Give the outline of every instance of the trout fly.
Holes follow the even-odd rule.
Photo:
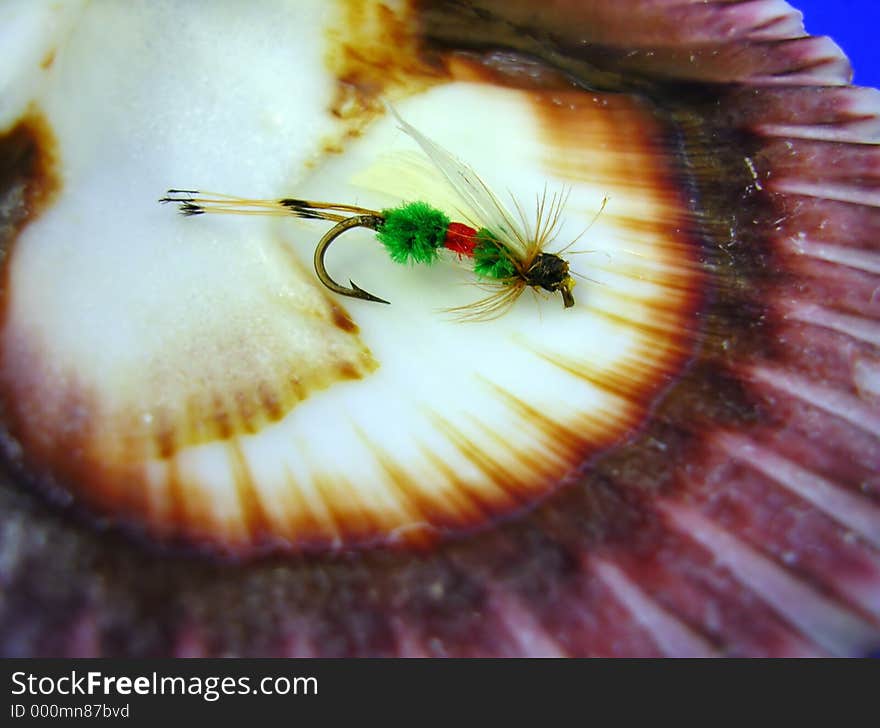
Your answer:
[[[491,295],[468,305],[450,309],[464,319],[482,320],[501,316],[527,288],[561,294],[566,309],[574,305],[573,289],[575,284],[568,262],[558,253],[544,252],[556,235],[567,198],[567,194],[544,194],[537,199],[534,224],[529,220],[520,204],[514,199],[516,215],[511,214],[475,171],[401,118],[392,108],[401,129],[415,141],[444,178],[467,211],[463,221],[453,221],[442,211],[423,201],[407,202],[397,207],[377,211],[351,205],[290,198],[271,200],[250,199],[193,190],[169,190],[160,202],[178,203],[181,214],[191,216],[209,213],[272,215],[291,215],[298,218],[328,221],[336,224],[320,239],[313,256],[316,275],[327,288],[341,295],[382,303],[389,302],[364,290],[351,281],[347,287],[335,282],[325,268],[324,257],[329,246],[343,233],[355,227],[372,229],[394,262],[406,264],[431,264],[438,260],[443,249],[468,262],[483,285],[492,289]]]

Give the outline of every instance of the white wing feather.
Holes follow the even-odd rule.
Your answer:
[[[518,260],[525,260],[530,254],[533,246],[532,235],[525,227],[525,220],[521,224],[503,205],[474,170],[427,137],[406,121],[389,105],[402,130],[415,140],[434,165],[441,173],[467,209],[471,210],[478,218],[474,221],[493,232]]]

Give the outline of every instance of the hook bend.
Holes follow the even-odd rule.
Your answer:
[[[339,222],[322,237],[315,250],[314,259],[314,264],[316,275],[327,288],[338,294],[364,300],[387,304],[390,303],[366,291],[350,280],[350,287],[343,286],[334,281],[327,271],[324,262],[325,255],[329,247],[341,234],[354,227],[363,227],[373,230],[377,230],[385,220],[381,215],[357,215],[345,219]]]

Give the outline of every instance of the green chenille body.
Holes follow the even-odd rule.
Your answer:
[[[385,222],[377,229],[377,237],[384,246],[392,260],[399,263],[416,263],[431,264],[436,260],[443,245],[450,219],[442,212],[423,202],[412,202],[396,208],[381,210]]]
[[[377,230],[377,238],[383,244],[392,260],[398,263],[430,264],[436,261],[443,246],[450,220],[444,213],[423,202],[417,201],[381,211],[384,221]],[[477,232],[477,244],[474,250],[474,273],[483,278],[506,279],[516,277],[516,268],[507,251],[494,234],[484,227]]]
[[[477,233],[478,243],[474,250],[474,270],[477,275],[483,278],[500,279],[508,279],[516,276],[516,267],[503,246],[492,232],[485,228],[481,228]]]

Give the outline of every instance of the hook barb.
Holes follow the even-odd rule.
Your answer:
[[[351,280],[349,281],[350,287],[343,286],[334,281],[327,271],[324,262],[324,258],[328,248],[341,234],[354,227],[364,227],[375,231],[385,221],[381,215],[368,214],[349,217],[339,222],[322,237],[315,250],[314,259],[314,266],[318,278],[326,287],[337,294],[379,303],[389,304],[390,302],[373,295],[361,288]]]

